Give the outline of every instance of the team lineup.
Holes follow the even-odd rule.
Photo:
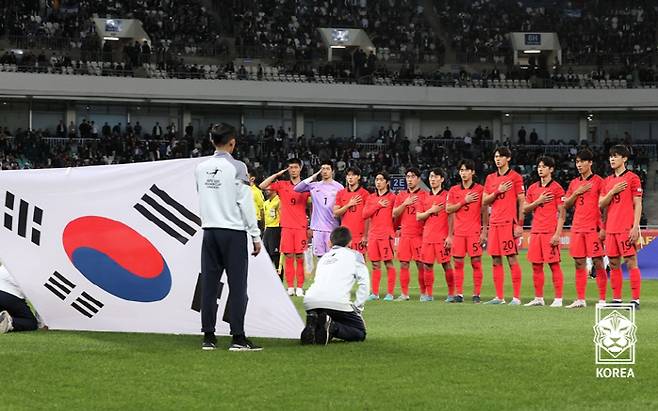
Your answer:
[[[429,192],[421,189],[421,171],[413,167],[405,170],[407,189],[396,194],[390,190],[390,177],[385,171],[375,174],[373,193],[361,186],[361,171],[355,167],[346,168],[346,187],[333,180],[333,163],[323,161],[318,172],[302,180],[302,162],[296,158],[288,160],[288,167],[266,178],[258,187],[268,192],[265,213],[265,244],[276,266],[279,252],[283,255],[285,279],[289,295],[304,296],[304,254],[311,229],[313,254],[319,258],[329,250],[329,234],[339,225],[347,227],[352,235],[351,248],[369,259],[372,264],[370,300],[409,301],[410,263],[415,262],[421,301],[434,301],[435,263],[443,268],[448,294],[445,302],[464,303],[465,259],[469,257],[473,282],[471,301],[478,304],[483,281],[482,256],[485,250],[492,257],[495,297],[484,304],[506,304],[504,259],[510,272],[513,294],[508,305],[521,305],[522,274],[518,247],[525,215],[533,215],[526,258],[532,267],[534,298],[524,306],[544,306],[544,264],[550,268],[554,297],[550,307],[562,307],[564,278],[561,266],[560,240],[568,209],[573,208],[573,219],[570,231],[569,253],[575,264],[576,299],[567,308],[586,308],[587,269],[586,260],[591,258],[597,286],[599,303],[605,303],[608,296],[608,276],[603,257],[608,257],[612,302],[621,302],[623,285],[622,257],[628,268],[631,292],[630,300],[639,310],[641,275],[636,256],[643,193],[639,177],[625,167],[631,152],[626,146],[616,145],[609,150],[610,175],[604,179],[592,172],[594,154],[588,149],[579,150],[574,161],[579,175],[570,182],[566,190],[553,178],[556,160],[547,156],[538,157],[536,164],[539,180],[525,189],[522,176],[511,168],[512,152],[508,147],[497,147],[492,155],[497,170],[487,176],[483,185],[476,182],[475,162],[465,158],[458,163],[460,183],[448,189],[444,187],[446,173],[440,168],[430,168],[428,179]],[[273,229],[280,226],[280,234],[272,238]],[[400,262],[399,273],[393,263],[394,257]],[[307,211],[309,203],[312,207],[309,226]],[[380,289],[383,273],[386,277],[386,285]],[[395,298],[398,277],[400,292]],[[287,172],[289,180],[280,179]],[[399,229],[397,248],[395,238]]]

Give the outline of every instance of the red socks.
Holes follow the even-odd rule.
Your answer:
[[[379,289],[381,277],[381,270],[379,269],[373,269],[372,274],[372,285],[371,283],[372,293],[375,295],[379,295]]]
[[[396,280],[396,274],[395,267],[392,266],[387,268],[387,293],[391,295],[395,294],[394,293],[395,284]]]
[[[511,265],[511,275],[512,279],[513,291],[514,298],[520,299],[520,295],[522,275],[520,267],[518,263],[514,263],[516,264]]]
[[[445,274],[445,278],[448,289],[448,295],[454,295],[455,291],[455,274],[453,269],[451,268],[444,268]]]
[[[535,297],[543,298],[544,281],[544,277],[543,264],[532,263],[533,275],[533,281],[535,292]]]
[[[606,270],[602,268],[596,270],[597,277],[596,275],[596,280],[599,292],[599,300],[604,301],[606,300],[607,288],[607,281],[608,279]]]
[[[495,289],[496,297],[502,300],[504,297],[504,269],[502,264],[499,265],[495,264],[493,266],[493,278]]]
[[[611,285],[613,292],[613,299],[618,300],[622,300],[622,289],[623,279],[622,270],[619,268],[615,269],[611,269],[610,274],[610,279]]]
[[[454,279],[454,283],[455,291],[456,295],[463,295],[464,270],[464,260],[455,260]]]
[[[424,276],[425,294],[429,296],[433,296],[433,287],[435,279],[434,268],[428,269],[425,266]]]
[[[304,259],[303,257],[299,257],[296,259],[297,263],[296,269],[297,287],[299,288],[303,288],[304,281],[305,277],[304,268]]]
[[[641,273],[639,268],[633,268],[629,270],[632,299],[633,300],[640,300],[641,282]]]
[[[418,275],[418,282],[420,290],[421,295],[422,295],[426,294],[425,285],[425,280],[424,275],[425,277],[425,272],[423,264],[416,262],[417,271]]]
[[[581,300],[585,300],[586,296],[586,291],[588,276],[587,270],[583,268],[584,269],[576,269],[575,278],[575,282],[577,295],[577,299]],[[605,270],[603,274],[605,276]],[[604,290],[605,292],[605,285]],[[598,283],[598,278],[597,281]]]
[[[288,288],[294,288],[295,269],[294,262],[295,264],[295,259],[291,257],[285,257],[285,277]]]
[[[406,268],[400,268],[400,277],[401,291],[403,295],[409,295],[409,286],[410,278],[409,269],[408,267]]]
[[[555,298],[562,299],[563,295],[563,290],[564,276],[559,263],[551,263],[549,265],[552,272],[552,277],[555,293]]]
[[[483,273],[481,260],[476,262],[471,262],[473,270],[473,289],[474,287],[473,295],[480,295],[483,279]]]

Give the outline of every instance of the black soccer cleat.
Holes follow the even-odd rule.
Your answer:
[[[640,302],[635,300],[632,300],[631,303],[632,304],[634,305],[636,311],[639,311],[640,309]]]
[[[318,322],[318,316],[316,312],[310,312],[307,314],[306,325],[301,334],[300,341],[302,345],[314,344],[316,336],[316,329]]]
[[[462,295],[456,295],[455,294],[453,303],[463,303],[464,299]]]
[[[217,341],[216,336],[212,333],[205,333],[204,338],[202,344],[202,350],[215,350],[216,348]]]
[[[475,304],[480,304],[481,302],[480,296],[478,295],[473,295],[472,298],[472,302]]]
[[[234,337],[232,343],[229,348],[229,351],[237,352],[240,351],[262,351],[263,348],[255,344],[246,337],[237,337],[239,338]]]

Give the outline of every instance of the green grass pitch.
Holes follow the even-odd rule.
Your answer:
[[[594,310],[597,295],[595,281],[588,281],[588,308],[575,311],[545,307],[476,306],[470,303],[470,268],[467,263],[465,291],[468,301],[460,305],[439,302],[419,303],[415,273],[412,277],[412,298],[410,302],[368,303],[364,315],[369,329],[366,343],[333,343],[328,346],[300,346],[297,341],[254,339],[266,348],[260,353],[231,353],[224,349],[203,353],[198,336],[153,335],[48,331],[0,335],[0,410],[60,409],[64,410],[117,409],[127,410],[248,409],[329,409],[340,410],[397,409],[513,409],[524,410],[557,409],[574,410],[617,409],[640,410],[658,409],[658,281],[643,282],[642,310],[636,313],[638,339],[633,379],[596,379],[593,338]],[[565,302],[570,303],[575,295],[573,262],[564,254]],[[523,256],[523,302],[532,297],[531,271]],[[491,259],[485,258],[483,301],[492,296]],[[437,269],[436,297],[442,300],[446,290],[441,269]],[[546,298],[552,302],[552,286],[547,268]],[[511,294],[511,280],[506,270],[506,293]],[[228,338],[220,338],[220,347],[228,346]],[[628,298],[629,288],[625,281],[624,297]],[[300,298],[295,301],[301,312]]]

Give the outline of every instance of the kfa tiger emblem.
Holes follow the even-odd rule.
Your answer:
[[[629,349],[633,349],[637,340],[636,333],[637,328],[633,321],[616,310],[614,310],[598,321],[594,326],[594,342],[599,350],[603,350],[609,355],[611,360],[620,359],[627,356],[622,354],[626,353]]]

